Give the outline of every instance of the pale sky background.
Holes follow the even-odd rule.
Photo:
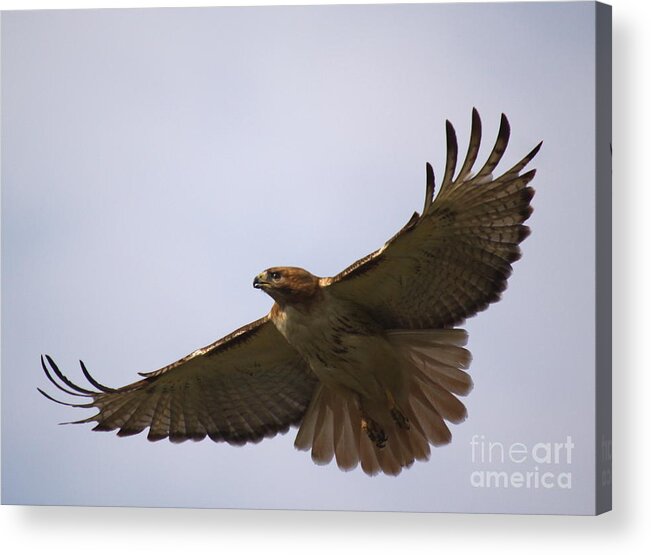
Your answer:
[[[2,495],[3,503],[494,512],[590,513],[592,505],[594,290],[594,6],[590,3],[538,4],[120,10],[4,13],[2,19]],[[484,123],[484,156],[494,140],[501,112],[508,113],[513,135],[502,167],[506,169],[543,138],[545,145],[532,166],[538,169],[532,231],[502,301],[468,322],[475,388],[466,401],[470,418],[453,429],[453,442],[395,478],[342,472],[333,464],[321,468],[292,446],[296,431],[242,449],[208,441],[178,445],[90,432],[88,426],[56,426],[60,422],[84,417],[81,411],[49,403],[36,392],[36,387],[51,388],[40,370],[38,355],[49,352],[72,379],[80,378],[77,361],[81,357],[98,380],[113,387],[134,381],[137,372],[156,369],[266,313],[271,300],[251,287],[253,275],[271,265],[300,265],[319,275],[331,275],[382,244],[423,204],[426,160],[433,163],[439,181],[445,162],[444,119],[454,122],[462,151],[466,147],[472,106],[478,107]],[[572,490],[481,490],[471,487],[470,439],[477,433],[503,443],[575,440]]]

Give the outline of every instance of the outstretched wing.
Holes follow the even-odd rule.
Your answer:
[[[523,225],[532,212],[530,203],[535,191],[527,185],[534,178],[535,170],[520,174],[540,149],[541,143],[513,167],[498,177],[492,175],[508,144],[510,129],[507,119],[503,114],[495,145],[486,162],[476,174],[471,173],[479,151],[481,136],[481,119],[473,108],[470,144],[464,161],[455,179],[458,148],[454,127],[447,120],[447,159],[444,177],[439,193],[434,199],[434,175],[431,166],[427,163],[427,183],[425,204],[422,215],[415,213],[405,227],[380,249],[358,261],[333,278],[324,278],[322,283],[329,286],[334,294],[363,305],[387,328],[411,329],[451,327],[482,310],[499,299],[512,271],[511,264],[521,257],[519,243],[529,235],[529,228]]]
[[[119,430],[118,436],[136,435],[149,427],[148,440],[158,440],[169,437],[170,441],[200,440],[208,436],[213,440],[237,444],[253,442],[287,431],[290,426],[300,423],[314,392],[316,380],[301,356],[288,344],[266,316],[162,369],[142,375],[144,379],[117,389],[105,387],[95,380],[81,363],[82,372],[97,391],[79,387],[65,376],[50,357],[46,356],[49,369],[42,356],[42,366],[48,378],[61,390],[71,395],[86,398],[86,403],[63,403],[71,406],[98,409],[99,413],[74,423],[97,422],[94,430],[102,431]],[[43,391],[38,390],[48,398],[61,403]]]

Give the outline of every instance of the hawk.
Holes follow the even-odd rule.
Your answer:
[[[349,470],[359,465],[366,474],[398,474],[417,460],[428,460],[431,447],[451,442],[449,424],[464,421],[467,412],[459,397],[467,395],[473,386],[468,370],[472,356],[466,348],[467,332],[455,327],[500,298],[530,229],[522,224],[530,217],[534,169],[521,173],[538,152],[542,143],[499,177],[492,175],[507,147],[511,128],[503,113],[496,141],[485,163],[473,174],[482,136],[479,113],[473,109],[469,148],[457,172],[458,146],[454,127],[446,121],[447,157],[443,179],[436,197],[433,168],[427,163],[425,203],[421,214],[415,212],[404,227],[381,247],[333,277],[318,277],[298,267],[272,267],[255,276],[253,286],[269,295],[275,302],[267,315],[159,370],[140,374],[142,379],[115,389],[100,384],[81,363],[81,371],[94,389],[79,386],[66,377],[50,356],[41,357],[41,365],[50,381],[60,390],[84,400],[76,403],[61,402],[39,389],[47,398],[63,404],[99,411],[77,423],[96,422],[95,431],[118,430],[117,436],[135,435],[148,428],[148,440],[170,439],[171,443],[208,438],[236,445],[259,441],[298,426],[295,447],[310,451],[314,463],[327,464],[334,458],[340,469]]]

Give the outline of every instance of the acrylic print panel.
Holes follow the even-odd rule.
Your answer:
[[[594,296],[595,5],[591,3],[469,4],[3,12],[2,17],[2,289],[2,465],[3,503],[33,504],[548,513],[594,513]],[[36,387],[53,390],[40,369],[39,354],[50,353],[69,377],[81,382],[80,357],[99,381],[115,387],[137,380],[137,372],[155,370],[269,312],[271,299],[251,287],[254,276],[269,266],[296,265],[322,276],[334,275],[396,233],[423,203],[426,160],[433,164],[439,186],[445,165],[445,119],[455,124],[462,157],[468,144],[473,106],[482,116],[484,135],[479,161],[487,157],[504,111],[512,125],[511,141],[500,169],[507,169],[542,139],[545,145],[531,165],[537,169],[531,231],[502,300],[466,322],[475,388],[465,400],[468,420],[451,428],[453,441],[395,477],[340,471],[334,463],[319,467],[292,446],[296,431],[241,448],[213,442],[149,443],[144,434],[119,439],[112,433],[91,433],[89,425],[60,426],[56,423],[90,416],[89,412],[56,405],[39,396]]]

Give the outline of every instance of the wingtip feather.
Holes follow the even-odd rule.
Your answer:
[[[446,119],[446,139],[447,149],[446,166],[443,181],[441,188],[446,186],[452,182],[456,166],[458,151],[458,143],[455,129],[450,121]]]
[[[433,201],[435,189],[435,177],[433,167],[428,161],[426,164],[426,191],[423,212],[424,216],[426,214]]]

